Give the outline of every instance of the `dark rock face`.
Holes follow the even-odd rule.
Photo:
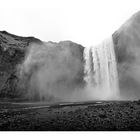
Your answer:
[[[80,60],[81,69],[79,69],[78,74],[73,80],[73,84],[75,84],[75,86],[80,86],[84,83],[83,79],[84,71],[84,62],[83,55],[84,47],[78,44],[74,43],[70,41],[64,41],[57,43],[49,42],[47,43],[43,42],[40,40],[33,37],[22,37],[14,35],[11,34],[5,31],[1,31],[0,34],[0,79],[0,97],[3,98],[23,98],[27,96],[25,95],[28,90],[26,89],[20,89],[19,86],[21,84],[28,84],[28,83],[30,80],[31,75],[30,77],[23,79],[28,81],[21,82],[21,80],[19,77],[18,66],[23,63],[30,48],[31,44],[39,45],[46,44],[46,48],[48,46],[54,46],[59,50],[61,51],[62,48],[66,48],[70,51],[73,58],[73,64],[76,59]]]
[[[76,59],[80,61],[79,68],[77,75],[74,80],[73,82],[75,82],[72,84],[76,85],[74,84],[81,86],[83,86],[84,82],[83,78],[84,80],[84,59],[83,55],[84,51],[84,47],[79,44],[74,43],[70,41],[61,41],[63,42],[59,42],[58,45],[59,46],[63,47],[63,48],[67,46],[69,49],[69,50],[71,53],[72,58],[74,58],[76,61]],[[70,60],[72,61],[74,60]]]
[[[5,31],[1,31],[0,34],[0,80],[0,97],[16,97],[19,93],[17,95],[16,88],[16,83],[18,82],[18,78],[16,74],[17,70],[17,65],[21,63],[24,59],[26,52],[27,49],[30,43],[34,42],[39,43],[41,43],[41,41],[33,37],[22,37],[14,35],[11,34]]]
[[[140,98],[140,92],[139,94],[140,88],[140,12],[139,12],[134,15],[118,30],[113,34],[113,38],[115,46],[115,50],[118,63],[118,67],[119,81],[121,91],[121,95],[125,97],[125,98],[134,99]]]

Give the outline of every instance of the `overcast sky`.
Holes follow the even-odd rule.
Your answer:
[[[140,0],[0,0],[0,30],[5,30],[11,33],[23,36],[34,36],[44,41],[51,41],[70,40],[81,44],[85,46],[89,46],[94,45],[98,43],[104,39],[109,36],[123,24],[129,17],[140,9]]]

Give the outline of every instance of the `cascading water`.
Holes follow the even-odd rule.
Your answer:
[[[87,84],[87,88],[93,89],[92,90],[93,94],[93,98],[105,100],[103,99],[118,99],[119,97],[119,90],[118,77],[116,60],[115,56],[113,40],[112,37],[110,37],[102,42],[101,44],[93,47],[87,48],[85,48],[85,54],[84,52],[85,62],[85,76],[84,78]]]

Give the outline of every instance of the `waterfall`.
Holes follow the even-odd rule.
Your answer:
[[[114,50],[114,46],[112,36],[111,37],[105,40],[100,44],[99,45],[88,48],[85,48],[84,56],[85,60],[85,75],[84,80],[85,80],[87,84],[87,89],[89,86],[92,90],[93,94],[94,95],[100,99],[117,99],[119,96],[119,90],[118,77],[116,59]],[[96,95],[97,94],[99,95]],[[98,97],[99,96],[101,97]]]

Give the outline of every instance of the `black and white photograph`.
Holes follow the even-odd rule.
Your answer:
[[[0,90],[0,131],[60,131],[95,131],[140,131],[140,2],[136,0],[47,0],[0,0]]]

